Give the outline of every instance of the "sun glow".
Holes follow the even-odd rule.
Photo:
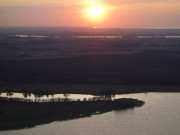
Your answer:
[[[103,13],[104,9],[98,6],[94,7],[92,7],[88,10],[88,14],[92,17],[96,17],[94,18],[101,16]]]

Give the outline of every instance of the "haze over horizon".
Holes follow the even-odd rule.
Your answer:
[[[180,27],[180,0],[148,0],[150,1],[142,0],[112,0],[114,1],[106,0],[96,0],[92,1],[86,0],[80,0],[76,1],[72,0],[66,0],[66,2],[62,0],[41,0],[37,1],[33,0],[1,0],[0,5],[0,26],[42,26],[65,27],[75,27],[73,26],[82,27],[142,27]],[[88,15],[87,10],[91,7],[96,6],[94,5],[102,7],[104,11],[100,17],[94,18]]]

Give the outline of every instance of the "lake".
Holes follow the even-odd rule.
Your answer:
[[[33,135],[31,134],[40,135],[180,135],[180,129],[179,127],[180,123],[180,93],[141,93],[137,94],[133,94],[119,95],[117,96],[128,98],[136,98],[142,100],[146,102],[142,107],[138,108],[121,111],[113,111],[106,113],[98,115],[93,115],[92,117],[88,117],[76,119],[65,121],[58,121],[47,124],[37,126],[32,128],[26,129],[15,130],[5,131],[0,131],[0,135]]]

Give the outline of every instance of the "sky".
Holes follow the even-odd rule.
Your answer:
[[[96,0],[92,1],[86,0],[0,0],[0,26],[42,26],[65,27],[76,27],[74,26],[81,27],[180,27],[180,0]],[[87,12],[90,7],[94,6],[94,2],[98,6],[104,8],[104,12],[100,17],[96,18],[90,17]]]

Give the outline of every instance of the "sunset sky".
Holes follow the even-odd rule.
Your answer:
[[[0,0],[0,26],[59,26],[64,27],[62,26],[71,27],[75,26],[86,27],[91,27],[95,26],[100,27],[180,27],[180,0],[96,0],[92,1],[86,0]],[[91,17],[86,10],[94,6],[98,6],[104,8],[103,12],[101,16],[96,18]]]

